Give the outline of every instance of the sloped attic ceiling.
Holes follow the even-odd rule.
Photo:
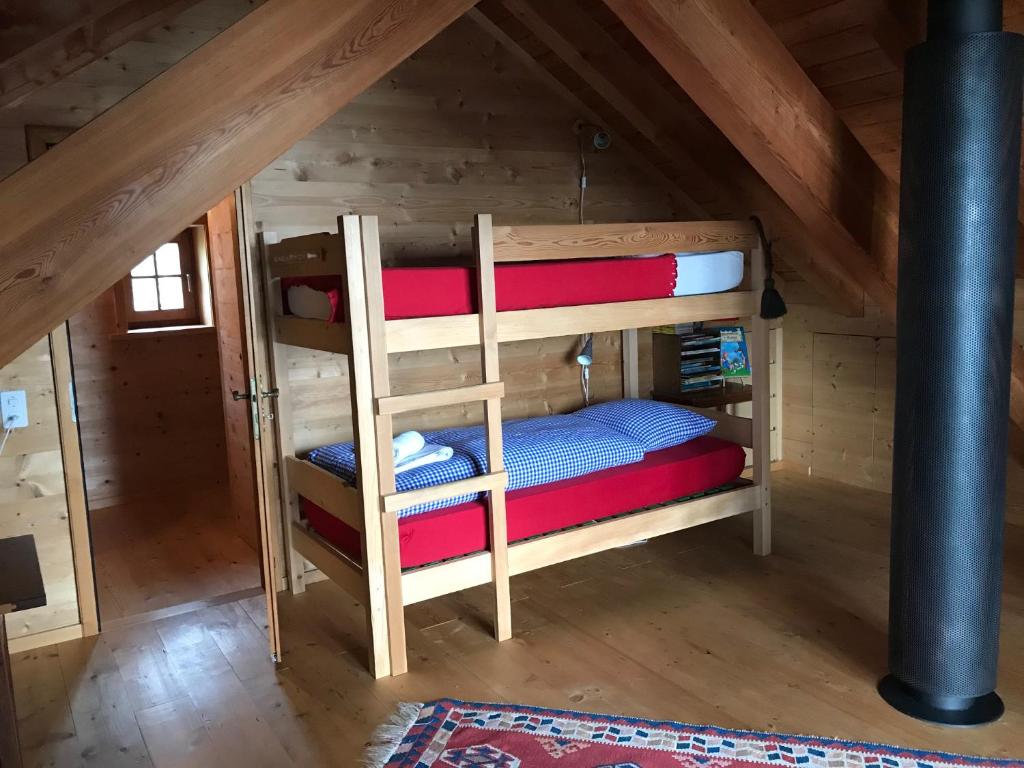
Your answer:
[[[423,3],[354,3],[342,11],[326,0],[271,0],[241,23],[82,130],[62,146],[1,184],[0,216],[8,224],[0,238],[0,314],[15,331],[0,342],[0,361],[6,361],[130,268],[137,256],[243,181],[474,3],[470,0]],[[794,199],[763,166],[766,145],[738,140],[728,111],[713,113],[711,122],[666,71],[608,7],[636,16],[672,8],[672,3],[652,0],[569,0],[547,5],[536,0],[482,0],[478,11],[487,24],[525,51],[575,98],[621,134],[690,201],[710,216],[741,216],[753,210],[762,213],[780,239],[780,254],[834,303],[849,312],[858,312],[866,286],[879,304],[892,306],[890,297],[876,290],[891,276],[892,253],[865,270],[871,260],[835,258],[836,238],[818,226],[811,237],[806,209],[794,215]],[[854,130],[848,144],[869,159],[857,172],[877,162],[892,182],[892,140],[877,142],[878,131],[898,130],[891,120],[865,119],[871,99],[898,101],[898,95],[882,89],[899,81],[899,61],[886,66],[877,53],[899,51],[891,30],[912,29],[915,17],[904,3],[854,0],[765,0],[717,4],[692,0],[678,6],[743,15],[772,48],[774,60],[762,61],[767,80],[796,66],[829,107]],[[1006,3],[1010,25],[1024,22],[1018,0]],[[704,73],[712,78],[726,74],[720,59]],[[872,234],[852,235],[869,252]],[[149,138],[131,146],[124,142],[126,134]],[[197,100],[195,83],[213,85]],[[162,117],[172,113],[185,118],[171,125]],[[741,104],[734,102],[732,116],[743,115]]]

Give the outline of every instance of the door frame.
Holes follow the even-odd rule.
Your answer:
[[[250,391],[251,405],[255,410],[254,426],[255,468],[258,506],[260,521],[261,558],[267,610],[267,633],[271,655],[276,663],[283,659],[278,608],[278,592],[285,588],[287,568],[283,547],[282,504],[284,486],[279,459],[280,393],[276,387],[273,341],[268,332],[268,297],[264,289],[262,254],[258,242],[251,185],[247,182],[235,192],[243,317],[245,321],[246,351],[252,386]]]

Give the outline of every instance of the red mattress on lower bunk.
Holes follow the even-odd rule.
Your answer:
[[[614,259],[596,259],[498,264],[495,269],[497,311],[503,311],[619,302],[636,300],[671,297],[676,284],[677,268],[675,257],[670,254],[650,258]],[[386,320],[469,314],[476,312],[476,279],[474,269],[459,267],[402,267],[384,269],[382,277]],[[282,280],[284,311],[290,313],[287,291],[290,286],[303,285],[328,294],[333,310],[331,321],[341,320],[344,313],[341,295],[341,276],[287,278]]]
[[[735,481],[743,471],[746,456],[740,446],[717,438],[705,436],[675,447],[649,453],[640,462],[597,472],[581,477],[507,493],[508,541],[516,541],[702,492]],[[401,519],[399,525],[401,564],[407,568],[485,550],[487,546],[487,515],[485,502],[474,501]],[[306,499],[302,499],[302,509],[312,528],[338,548],[356,558],[360,556],[360,538],[358,532]]]

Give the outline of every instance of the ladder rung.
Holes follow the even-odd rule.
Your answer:
[[[504,396],[504,382],[496,382],[401,395],[397,395],[377,398],[376,405],[378,415],[388,415],[464,403],[483,401]]]
[[[384,509],[388,512],[395,512],[412,506],[462,495],[487,491],[503,490],[507,482],[507,473],[502,470],[448,483],[384,496]]]

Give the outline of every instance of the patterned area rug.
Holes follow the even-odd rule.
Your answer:
[[[1024,768],[1024,760],[986,759],[821,738],[741,731],[663,721],[653,721],[511,705],[470,703],[447,699],[423,704],[403,704],[390,723],[379,728],[363,762],[370,768],[741,768],[774,764],[788,768],[947,768],[952,765],[985,768]]]

